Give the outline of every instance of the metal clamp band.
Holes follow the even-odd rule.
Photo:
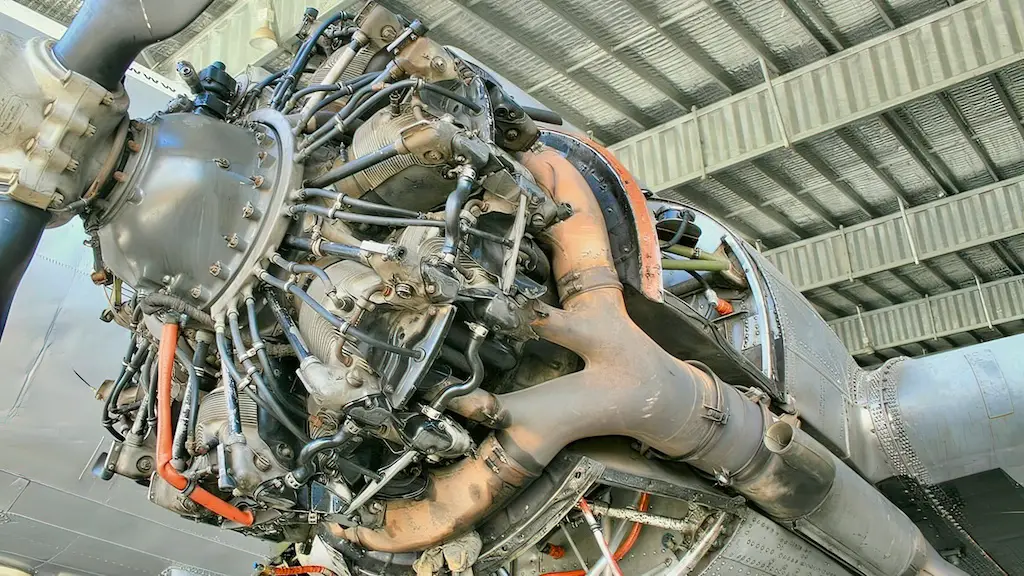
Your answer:
[[[188,498],[194,491],[197,488],[198,484],[193,478],[186,477],[187,482],[185,488],[181,489],[180,494]]]
[[[557,282],[558,287],[564,301],[578,294],[601,288],[612,287],[621,289],[622,285],[616,271],[602,266],[579,271],[573,271],[559,278]]]

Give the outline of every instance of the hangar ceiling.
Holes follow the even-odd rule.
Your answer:
[[[760,247],[814,303],[864,365],[898,355],[919,355],[1024,331],[1024,190],[1020,178],[1024,173],[1024,7],[1017,0],[491,0],[383,0],[390,9],[425,21],[436,39],[461,48],[608,145],[656,194],[686,200],[722,217]],[[354,9],[362,2],[271,0],[281,49],[262,54],[247,45],[257,13],[269,0],[215,0],[207,14],[176,37],[145,52],[143,62],[170,76],[176,60],[223,60],[234,73],[253,63],[272,69],[281,66],[304,7]],[[23,4],[65,24],[70,21],[79,0],[18,0]]]

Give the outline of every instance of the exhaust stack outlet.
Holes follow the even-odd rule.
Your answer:
[[[939,557],[910,519],[871,485],[809,435],[785,421],[778,421],[767,427],[763,444],[771,456],[755,475],[734,487],[777,520],[865,574],[883,576],[911,576],[915,575],[958,576],[965,573],[943,561],[934,562]]]
[[[699,364],[684,363],[664,351],[628,318],[600,207],[581,174],[558,153],[548,150],[523,156],[523,162],[556,202],[571,204],[575,215],[549,229],[553,267],[563,308],[541,307],[532,326],[539,336],[575,352],[587,363],[585,369],[518,391],[484,399],[479,391],[472,402],[454,403],[452,409],[475,419],[497,423],[502,428],[482,443],[480,454],[431,475],[432,490],[425,499],[388,504],[381,529],[332,527],[335,535],[384,553],[421,550],[458,536],[505,502],[548,464],[569,443],[583,438],[619,435],[640,440],[668,457],[683,460],[729,483],[776,519],[870,576],[967,576],[941,560],[907,516],[809,435],[772,415]]]

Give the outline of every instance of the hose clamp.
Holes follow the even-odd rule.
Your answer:
[[[180,492],[181,495],[187,498],[194,492],[198,485],[195,479],[190,477],[186,477],[186,485]]]
[[[339,335],[344,336],[347,332],[351,326],[351,325],[347,320],[341,319],[341,325],[337,328]]]
[[[310,249],[311,247],[311,253],[318,258],[324,257],[324,254],[322,252],[322,243],[324,242],[324,238],[318,234],[311,239]]]
[[[298,489],[302,487],[302,485],[294,475],[293,472],[288,472],[284,477],[284,481],[286,485],[293,489]]]

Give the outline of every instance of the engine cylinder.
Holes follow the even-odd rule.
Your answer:
[[[390,204],[416,210],[428,210],[442,203],[451,185],[445,181],[439,169],[445,160],[439,152],[435,163],[429,163],[416,154],[402,154],[388,159],[341,182],[338,189],[354,196],[361,196],[371,190]],[[375,114],[356,131],[349,154],[350,159],[359,158],[372,153],[398,140],[403,131],[418,122],[411,108],[406,108],[402,114],[393,117],[387,109]]]

